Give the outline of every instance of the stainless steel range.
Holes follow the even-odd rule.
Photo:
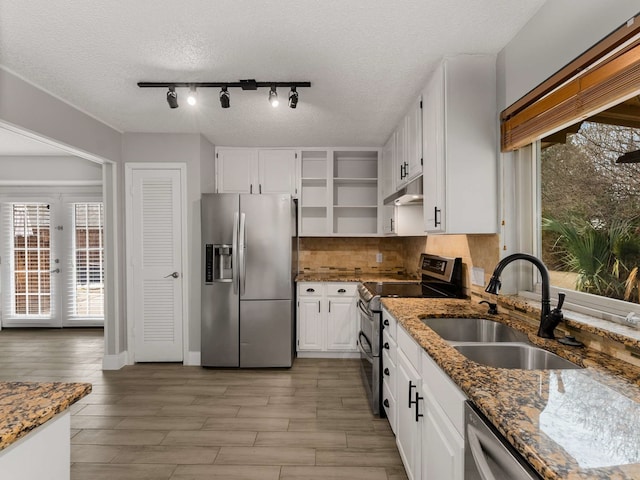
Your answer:
[[[421,254],[420,264],[421,270],[421,281],[409,282],[365,282],[358,286],[359,299],[358,304],[360,323],[358,338],[358,344],[361,355],[361,371],[364,383],[374,415],[384,415],[384,411],[381,407],[382,377],[381,373],[382,365],[381,353],[382,343],[382,331],[381,298],[464,298],[462,282],[462,263],[461,258],[444,257],[427,254]]]

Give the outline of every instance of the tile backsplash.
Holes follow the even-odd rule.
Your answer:
[[[464,272],[465,284],[468,290],[471,284],[469,274],[473,266],[485,269],[485,281],[499,260],[499,235],[435,235],[418,237],[300,237],[299,270],[316,272],[345,271],[359,270],[363,272],[388,273],[402,273],[410,275],[418,275],[420,254],[426,252],[439,255],[461,257],[465,266]],[[382,253],[382,262],[378,263],[375,258],[378,253]]]
[[[390,273],[405,273],[405,266],[404,262],[405,252],[403,238],[393,237],[304,237],[300,239],[299,258],[299,268],[300,272],[309,271],[319,272],[328,271],[350,271],[359,270],[365,272]],[[382,254],[382,263],[377,262],[378,253]]]

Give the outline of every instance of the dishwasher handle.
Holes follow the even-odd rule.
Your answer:
[[[467,427],[467,432],[468,440],[474,462],[475,463],[479,474],[482,480],[496,480],[486,459],[480,440],[480,431],[472,425],[468,424]]]

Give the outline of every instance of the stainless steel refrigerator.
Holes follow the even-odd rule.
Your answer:
[[[290,195],[204,194],[201,201],[203,260],[201,354],[201,365],[212,367],[291,367],[294,355],[294,263],[297,259],[296,217],[295,206]]]

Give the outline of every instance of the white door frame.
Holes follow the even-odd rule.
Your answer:
[[[187,185],[186,181],[187,169],[186,163],[178,162],[167,163],[163,162],[126,162],[125,167],[125,239],[126,283],[127,299],[126,303],[127,321],[127,364],[131,365],[135,363],[134,312],[133,271],[132,253],[133,249],[133,240],[132,236],[133,228],[133,213],[129,206],[132,196],[132,176],[133,170],[180,170],[181,221],[182,289],[182,322],[183,344],[183,364],[188,364],[189,320],[188,314],[189,310],[188,300],[189,284],[189,257],[187,233]]]

